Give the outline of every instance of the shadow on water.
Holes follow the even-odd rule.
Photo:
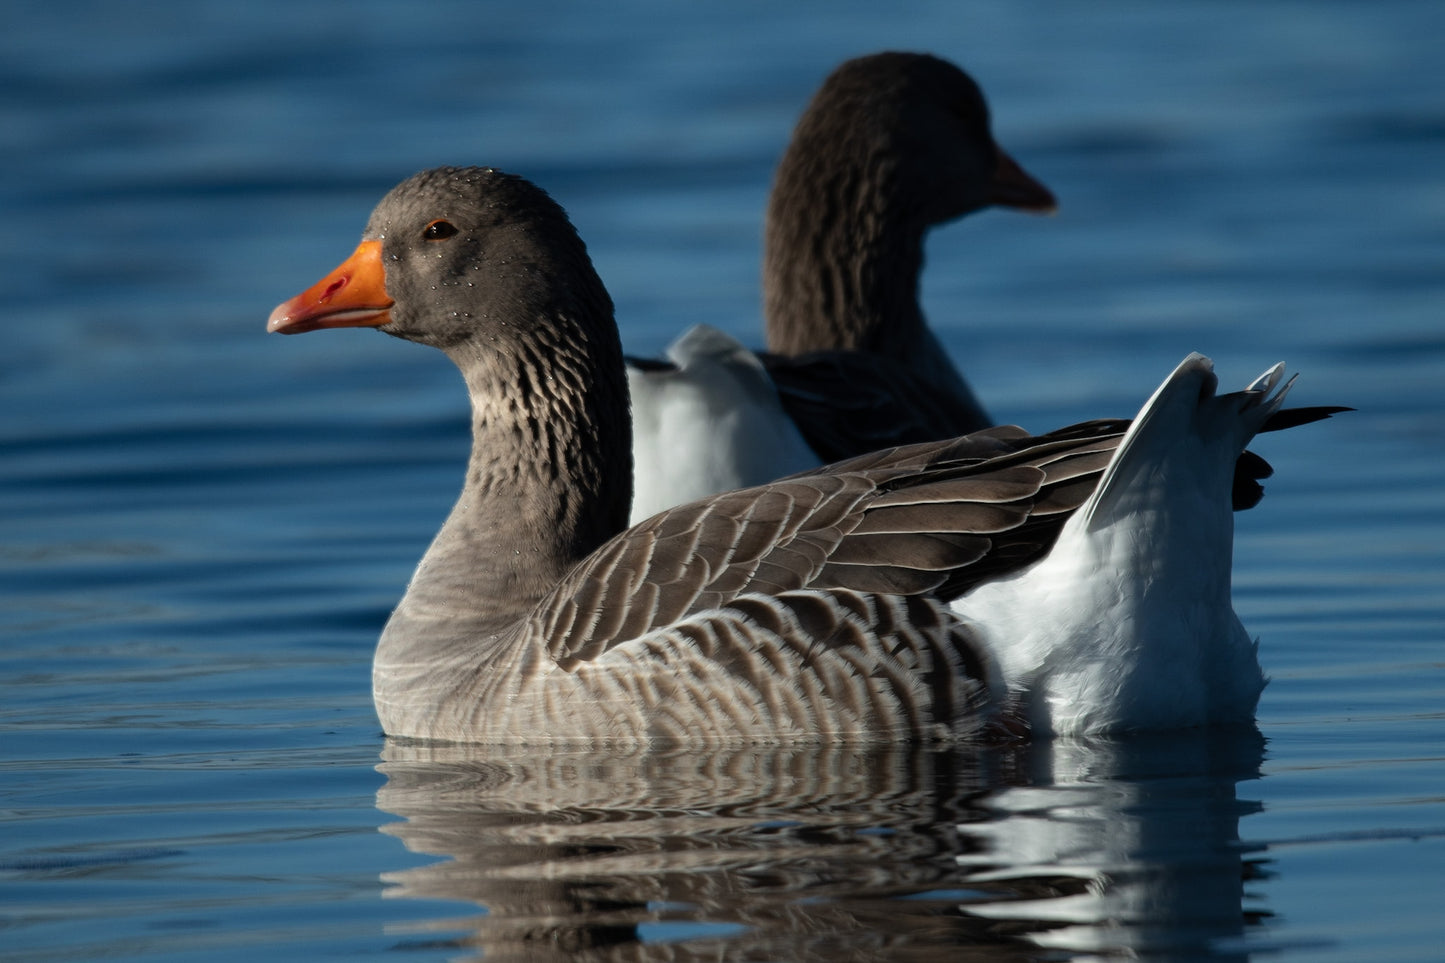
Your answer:
[[[1237,798],[1236,784],[1259,777],[1263,740],[1253,730],[1096,743],[953,749],[823,747],[755,748],[699,752],[515,749],[387,744],[378,807],[405,819],[383,828],[414,851],[448,859],[385,875],[390,896],[457,900],[477,904],[484,912],[407,928],[494,960],[695,959],[877,960],[1062,959],[1079,953],[1179,959],[1245,959],[1250,926],[1262,915],[1245,908],[1244,884],[1260,872],[1239,841],[1238,820],[1260,806]]]

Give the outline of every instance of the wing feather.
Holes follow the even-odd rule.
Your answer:
[[[1013,427],[996,428],[949,441],[915,444],[873,453],[754,489],[743,489],[668,510],[615,538],[575,568],[536,608],[525,629],[564,668],[594,660],[618,645],[755,593],[778,594],[810,589],[950,599],[979,581],[1025,565],[1046,553],[1068,513],[1087,498],[1129,422],[1095,421],[1034,438]]]

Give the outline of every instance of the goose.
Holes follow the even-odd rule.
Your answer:
[[[1280,409],[1290,385],[1277,365],[1239,392],[1217,394],[1210,361],[1197,354],[1184,359],[1133,420],[1096,420],[1034,437],[1014,426],[882,450],[756,487],[709,496],[626,527],[632,485],[627,384],[611,301],[565,211],[537,185],[495,169],[443,167],[418,173],[392,189],[373,211],[356,251],[328,276],[271,312],[268,330],[289,333],[364,326],[442,350],[459,368],[471,400],[473,441],[462,491],[383,630],[374,658],[373,695],[382,727],[390,736],[463,742],[713,744],[800,740],[886,742],[1078,734],[1249,721],[1264,683],[1254,646],[1229,604],[1233,503],[1255,500],[1269,467],[1243,447],[1259,431],[1312,421],[1339,409]]]
[[[847,60],[830,73],[806,107],[775,173],[764,228],[763,296],[767,351],[755,354],[736,339],[708,326],[693,327],[669,347],[666,361],[627,359],[634,420],[634,523],[672,505],[889,446],[952,437],[989,426],[992,421],[927,324],[917,296],[928,230],[993,205],[1041,214],[1056,210],[1055,196],[994,142],[986,99],[973,77],[947,60],[920,53],[884,52]]]

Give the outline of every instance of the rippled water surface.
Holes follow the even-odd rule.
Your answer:
[[[1017,959],[1436,960],[1445,935],[1438,906],[1445,869],[1445,413],[1445,8],[1436,2],[1090,3],[762,4],[202,3],[14,5],[0,39],[0,258],[7,318],[0,396],[0,961],[254,959]],[[924,292],[933,324],[997,416],[1036,429],[1133,409],[1189,349],[1213,355],[1226,383],[1242,382],[1280,358],[1301,372],[1297,402],[1353,405],[1358,413],[1260,441],[1278,471],[1263,505],[1239,519],[1235,598],[1271,676],[1255,730],[1008,750],[526,754],[387,744],[369,706],[369,649],[458,486],[467,442],[461,383],[443,358],[367,330],[268,339],[265,314],[348,254],[375,199],[407,173],[441,163],[491,163],[535,178],[569,208],[614,296],[627,348],[652,353],[701,320],[756,340],[758,228],[772,166],[807,95],[838,60],[884,47],[929,49],[968,66],[990,94],[999,140],[1062,199],[1051,220],[992,211],[934,234]]]

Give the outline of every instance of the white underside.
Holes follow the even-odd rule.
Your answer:
[[[1231,483],[1235,459],[1283,398],[1284,390],[1270,397],[1280,369],[1274,369],[1244,392],[1216,397],[1209,360],[1195,354],[1181,364],[1144,407],[1091,499],[1069,519],[1049,555],[1023,572],[980,586],[954,604],[955,613],[974,627],[997,661],[1017,710],[1024,712],[1034,732],[1066,735],[1250,721],[1264,683],[1255,647],[1232,609],[1230,594],[1233,534]]]
[[[632,402],[635,493],[630,525],[671,507],[724,491],[762,484],[821,464],[779,402],[775,388],[756,356],[734,338],[701,324],[689,330],[669,347],[668,357],[678,368],[674,371],[645,371],[628,366],[627,373]]]

